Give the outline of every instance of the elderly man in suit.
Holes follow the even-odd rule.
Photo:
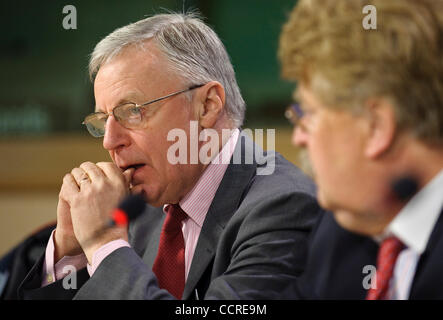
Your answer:
[[[287,111],[294,124],[293,143],[307,150],[318,187],[318,200],[323,207],[333,211],[335,220],[327,214],[318,228],[312,244],[308,266],[299,287],[301,296],[312,298],[421,299],[443,298],[443,173],[443,0],[438,0],[350,0],[300,0],[282,31],[279,51],[284,77],[299,81],[295,96],[300,101],[300,108],[292,107]]]
[[[245,105],[236,82],[233,68],[223,45],[213,30],[192,14],[159,14],[116,30],[97,44],[90,60],[90,73],[94,83],[95,113],[86,117],[84,122],[92,136],[103,137],[103,147],[109,151],[113,163],[95,163],[85,162],[65,176],[59,198],[56,229],[48,243],[45,254],[30,272],[20,288],[20,296],[24,298],[129,299],[275,299],[292,297],[295,282],[306,264],[307,238],[321,211],[315,199],[314,185],[301,171],[275,153],[265,153],[239,130],[243,120]],[[128,192],[143,195],[148,203],[145,212],[126,229],[122,227],[104,228],[110,212]],[[75,286],[67,279],[66,265],[74,266],[76,271]]]

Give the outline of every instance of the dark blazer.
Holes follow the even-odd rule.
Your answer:
[[[55,227],[55,222],[50,223],[41,227],[28,236],[21,242],[0,259],[0,300],[14,300],[18,299],[17,290],[22,281],[44,252],[51,233]]]
[[[241,164],[229,165],[207,214],[198,241],[183,295],[183,299],[239,299],[281,299],[294,297],[294,286],[296,279],[305,268],[308,237],[322,211],[316,202],[314,185],[302,172],[278,154],[265,154],[248,138],[241,134],[232,158],[242,159]],[[84,269],[78,272],[78,290],[63,290],[61,280],[40,289],[42,258],[26,278],[20,290],[21,297],[28,299],[36,298],[117,299],[170,299],[174,298],[166,291],[158,288],[156,278],[151,269],[157,252],[161,228],[165,217],[162,208],[147,207],[146,212],[130,226],[129,232],[131,248],[120,248],[104,259],[90,279]],[[269,175],[257,175],[258,170],[275,163],[275,171]]]
[[[308,260],[306,271],[297,283],[297,298],[310,299],[365,299],[367,291],[363,288],[363,280],[368,274],[363,272],[364,265],[371,265],[376,266],[376,259],[379,246],[370,238],[349,232],[340,227],[335,221],[331,213],[327,213],[320,221],[315,231],[311,235]],[[443,299],[443,210],[442,210],[424,252],[419,259],[410,292],[409,299]]]

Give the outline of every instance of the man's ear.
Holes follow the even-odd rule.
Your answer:
[[[395,110],[392,102],[385,98],[378,98],[376,99],[371,99],[366,102],[366,109],[368,113],[369,128],[368,137],[365,148],[365,155],[370,158],[374,159],[380,156],[388,150],[393,144],[397,128],[396,123]]]
[[[198,117],[200,126],[204,128],[213,128],[218,119],[222,112],[225,104],[225,93],[224,88],[219,82],[215,81],[211,81],[199,89],[196,97],[198,100]]]

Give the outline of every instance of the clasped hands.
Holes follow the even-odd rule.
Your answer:
[[[92,257],[95,251],[108,242],[119,239],[128,240],[126,227],[107,227],[113,210],[130,191],[130,184],[134,168],[123,171],[112,162],[100,162],[95,164],[91,162],[85,162],[64,176],[62,185],[59,195],[59,200],[57,210],[57,225],[54,237],[55,247],[54,263],[67,255],[72,256],[84,252],[90,264],[92,264]]]

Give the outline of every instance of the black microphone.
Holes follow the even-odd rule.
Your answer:
[[[141,193],[134,195],[130,195],[125,198],[112,213],[112,217],[109,223],[109,226],[125,226],[131,221],[135,219],[144,211],[146,203],[144,198]]]
[[[412,176],[403,176],[392,181],[391,186],[391,188],[396,197],[401,201],[406,201],[412,197],[418,190],[418,182],[416,178]]]

